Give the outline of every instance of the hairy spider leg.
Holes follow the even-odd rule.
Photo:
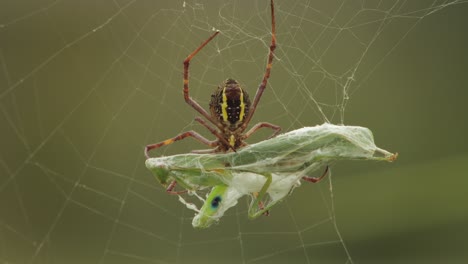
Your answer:
[[[303,176],[302,179],[308,182],[316,183],[322,180],[327,174],[329,170],[329,166],[327,166],[323,174],[319,177],[313,177],[307,176]]]
[[[194,131],[188,131],[183,133],[182,133],[174,137],[155,144],[147,145],[145,148],[145,154],[146,158],[150,158],[149,153],[150,150],[154,149],[171,144],[175,142],[183,139],[187,137],[192,137],[198,141],[202,143],[211,147],[213,147],[217,145],[217,141],[216,140],[212,141],[209,140]]]
[[[184,98],[187,104],[188,104],[208,120],[216,126],[222,130],[222,126],[212,118],[208,112],[203,108],[193,99],[189,96],[189,68],[190,62],[195,55],[204,47],[215,37],[219,34],[219,31],[216,31],[205,41],[196,49],[190,54],[187,57],[183,62],[184,66],[184,71],[183,88]]]
[[[174,179],[168,186],[166,190],[166,192],[173,195],[177,195],[185,193],[189,192],[187,191],[189,190],[175,191],[174,190],[175,188],[177,183]]]
[[[274,137],[280,133],[281,129],[281,127],[267,122],[261,122],[259,123],[258,123],[249,130],[244,134],[243,139],[247,139],[248,138],[254,133],[260,129],[264,127],[273,129],[274,131],[274,133],[270,136],[267,138],[269,139]]]
[[[242,126],[242,130],[245,130],[249,123],[254,113],[262,95],[265,89],[269,78],[273,60],[274,56],[274,51],[276,47],[276,38],[275,21],[274,8],[274,4],[273,0],[271,0],[271,15],[272,31],[272,35],[267,64],[263,79],[257,91],[252,104],[250,108],[249,112]]]

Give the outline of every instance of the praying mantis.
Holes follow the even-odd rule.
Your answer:
[[[347,126],[327,124],[317,126],[300,128],[245,147],[233,152],[214,154],[197,154],[191,153],[147,159],[145,164],[148,169],[152,171],[158,181],[172,194],[195,193],[200,190],[209,190],[206,199],[199,197],[204,202],[200,209],[180,197],[180,201],[197,212],[191,224],[197,228],[207,228],[220,219],[228,209],[236,205],[239,198],[248,195],[252,197],[248,211],[248,217],[255,218],[266,213],[276,204],[290,194],[294,188],[299,186],[301,179],[313,182],[319,181],[325,175],[329,165],[340,160],[360,160],[395,161],[397,155],[377,147],[374,142],[372,132],[367,128],[356,126]],[[323,167],[327,167],[325,173],[319,178],[310,177],[311,174]],[[184,191],[174,191],[176,184]]]

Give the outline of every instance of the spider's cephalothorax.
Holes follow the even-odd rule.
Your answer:
[[[242,89],[237,81],[232,79],[227,79],[224,83],[217,88],[212,95],[210,104],[211,116],[219,121],[226,130],[234,131],[241,125],[242,125],[250,108],[250,100],[246,91]]]

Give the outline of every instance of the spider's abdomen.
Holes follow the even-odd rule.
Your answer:
[[[242,124],[245,118],[248,113],[250,105],[250,100],[246,91],[244,91],[236,81],[232,79],[227,79],[222,85],[218,87],[216,91],[212,95],[210,105],[211,114],[225,126],[228,125],[230,130],[234,130],[241,124]]]

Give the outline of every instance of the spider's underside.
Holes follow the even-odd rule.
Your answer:
[[[242,130],[239,129],[244,122],[245,118],[249,111],[251,103],[247,92],[242,89],[237,81],[232,79],[227,79],[224,83],[215,90],[211,97],[210,108],[211,116],[220,123],[223,128],[222,133],[224,138],[228,140],[229,145],[225,146],[221,144],[218,146],[218,150],[224,152],[228,151],[231,147],[234,150],[246,144],[242,141],[241,136]]]

